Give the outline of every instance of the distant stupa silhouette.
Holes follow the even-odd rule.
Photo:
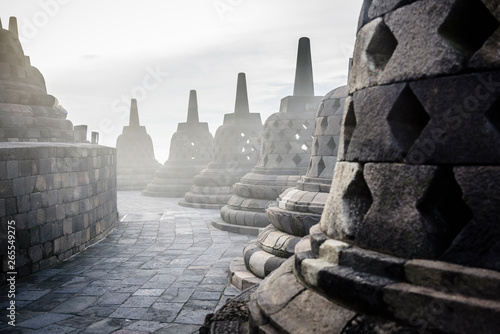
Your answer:
[[[30,58],[25,55],[18,36],[17,18],[10,17],[8,30],[3,29],[0,21],[0,142],[75,142],[75,136],[72,122],[66,119],[67,113],[59,104],[58,100],[53,96],[47,94],[45,81],[39,70],[30,64]]]
[[[232,186],[256,164],[260,150],[260,138],[262,130],[262,123],[259,113],[250,113],[249,108],[245,73],[239,73],[238,77],[235,107],[234,113],[225,115],[223,124],[217,129],[214,140],[213,158],[207,167],[194,177],[194,185],[189,192],[185,194],[185,200],[178,203],[184,206],[211,209],[220,209],[234,194]]]
[[[238,233],[257,235],[261,229],[270,224],[265,212],[266,208],[276,205],[276,200],[285,189],[295,186],[300,177],[306,173],[311,152],[316,112],[322,98],[321,96],[314,96],[312,64],[309,39],[304,37],[299,40],[294,88],[294,95],[285,97],[281,100],[280,111],[271,115],[266,121],[262,135],[262,148],[258,162],[251,172],[245,175],[234,187],[235,194],[221,210],[221,219],[217,219],[212,223],[216,228]]]
[[[117,153],[117,180],[118,190],[142,190],[154,177],[154,172],[161,166],[154,157],[154,151],[151,137],[147,134],[145,126],[141,126],[139,122],[138,108],[136,99],[132,99],[131,102],[129,126],[123,126],[123,132],[117,139],[116,145]]]
[[[163,197],[183,197],[186,192],[190,190],[193,184],[193,177],[206,167],[211,160],[212,154],[213,137],[208,128],[208,123],[203,122],[199,122],[197,96],[196,90],[191,90],[189,98],[187,122],[178,124],[177,130],[173,135],[170,142],[170,152],[168,160],[165,163],[156,173],[156,178],[149,184],[142,194],[146,196]]]

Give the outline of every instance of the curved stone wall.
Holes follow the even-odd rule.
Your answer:
[[[7,248],[7,237],[8,221],[15,221],[16,235],[16,271],[20,277],[46,268],[69,257],[101,239],[114,227],[117,221],[116,182],[116,150],[113,148],[88,144],[42,143],[0,143],[0,216],[2,232],[0,239],[0,254],[2,261],[2,272],[0,281],[5,282],[5,273],[12,270],[8,267]]]

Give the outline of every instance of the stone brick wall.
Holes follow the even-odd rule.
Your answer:
[[[1,219],[0,252],[2,263],[2,276],[8,271],[7,262],[7,225],[9,220],[14,220],[16,229],[16,270],[20,276],[39,271],[67,258],[103,238],[115,226],[117,219],[116,180],[116,150],[112,148],[88,144],[39,143],[0,143],[0,215]],[[0,277],[0,282],[5,282],[4,277]]]

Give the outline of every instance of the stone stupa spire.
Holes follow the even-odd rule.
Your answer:
[[[198,106],[197,98],[197,94],[196,90],[191,90],[190,93],[189,97],[188,108],[187,123],[199,123]]]
[[[246,115],[250,113],[249,108],[248,96],[247,91],[246,77],[245,73],[239,73],[238,75],[237,84],[235,104],[235,109],[234,113],[237,115]]]
[[[299,39],[296,68],[294,85],[293,96],[314,96],[314,89],[313,78],[312,63],[310,45],[310,41],[308,37],[303,37]]]
[[[138,112],[137,101],[136,99],[132,99],[131,102],[130,112],[129,121],[129,126],[132,127],[139,127],[140,125]]]
[[[9,22],[9,31],[13,33],[17,37],[19,36],[18,32],[18,28],[17,19],[16,17],[10,17]]]

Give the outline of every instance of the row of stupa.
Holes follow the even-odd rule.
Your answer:
[[[187,123],[179,123],[177,132],[172,136],[169,160],[160,169],[153,155],[151,140],[144,127],[139,126],[136,101],[132,102],[130,126],[125,128],[117,143],[118,155],[118,182],[126,180],[129,186],[144,189],[142,195],[164,197],[185,197],[178,203],[183,206],[207,209],[220,209],[220,218],[212,222],[213,227],[228,231],[259,236],[245,247],[243,257],[235,259],[231,265],[232,283],[241,289],[259,282],[294,253],[294,245],[319,221],[330,189],[337,153],[338,140],[345,99],[347,95],[347,86],[338,87],[324,97],[314,96],[312,65],[309,38],[300,38],[299,43],[293,95],[282,99],[279,112],[271,115],[262,127],[260,114],[250,113],[244,72],[238,75],[235,109],[234,113],[225,115],[224,122],[218,129],[213,140],[206,123],[199,122],[195,90],[190,93]],[[138,176],[140,167],[150,176],[156,168],[156,178],[145,187],[145,176]],[[123,147],[127,154],[119,155]],[[132,127],[136,130],[130,135]]]

